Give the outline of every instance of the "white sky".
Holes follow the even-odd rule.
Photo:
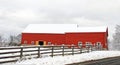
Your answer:
[[[28,24],[32,24],[32,23],[36,24],[47,23],[47,24],[52,23],[53,25],[53,23],[57,24],[58,23],[65,24],[69,23],[70,24],[75,23],[73,24],[78,24],[82,26],[108,26],[109,28],[109,38],[111,38],[114,31],[114,28],[116,24],[120,24],[120,4],[120,0],[0,0],[0,33],[12,34],[21,33],[21,32]]]

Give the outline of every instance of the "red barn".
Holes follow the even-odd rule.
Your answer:
[[[28,25],[26,29],[22,32],[22,42],[20,43],[24,44],[28,44],[43,45],[51,45],[49,44],[59,45],[63,44],[68,45],[75,44],[73,45],[78,45],[78,43],[85,44],[90,43],[94,44],[98,44],[98,43],[102,45],[105,48],[107,48],[108,44],[107,46],[108,29],[108,28],[104,26],[100,27],[80,27],[79,25],[75,24],[31,24],[29,25]]]

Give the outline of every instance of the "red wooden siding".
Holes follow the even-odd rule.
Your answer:
[[[104,48],[107,48],[107,41],[108,33],[106,32],[84,32],[80,33],[82,32],[78,33],[73,32],[73,33],[60,34],[56,34],[52,33],[51,34],[45,33],[22,33],[22,42],[21,42],[23,45],[24,41],[27,41],[28,45],[29,43],[30,45],[33,40],[36,44],[36,41],[41,41],[39,40],[44,41],[46,41],[46,43],[50,42],[56,45],[61,45],[62,44],[69,45],[73,44],[78,45],[78,43],[79,41],[83,43],[84,45],[86,41],[87,42],[91,42],[93,44],[97,42],[101,42]]]
[[[36,41],[34,42],[39,41],[41,40],[42,41],[50,42],[55,44],[60,45],[65,43],[65,35],[63,34],[49,34],[35,33],[22,33],[22,43],[24,43],[25,39],[29,45],[30,43],[31,45],[31,41]]]
[[[101,42],[104,48],[108,47],[106,46],[107,40],[106,41],[107,37],[106,34],[102,32],[101,33],[95,32],[97,33],[67,33],[66,36],[66,43],[71,44],[79,45],[78,44],[78,42],[82,42],[84,44],[87,42],[91,42],[93,44],[97,42]]]

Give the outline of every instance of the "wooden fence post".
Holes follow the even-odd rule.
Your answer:
[[[40,46],[38,46],[38,59],[40,56]]]
[[[82,45],[80,48],[80,55],[82,52]]]
[[[52,50],[51,55],[53,58],[54,52],[54,46],[52,44],[52,47],[51,52]]]
[[[93,46],[91,44],[90,48],[92,52],[93,50]]]
[[[72,55],[74,55],[74,44],[72,44]]]
[[[80,50],[80,55],[82,53],[82,49],[83,45],[82,42],[78,42],[78,46]]]
[[[90,45],[86,44],[86,52],[89,52],[89,46]]]
[[[64,45],[62,45],[62,56],[64,56]]]
[[[88,45],[87,47],[87,51],[89,54],[90,50],[90,45]]]
[[[20,58],[24,57],[23,56],[23,46],[20,46],[20,50],[21,48],[20,53]]]

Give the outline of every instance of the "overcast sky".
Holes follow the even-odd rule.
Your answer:
[[[6,33],[12,34],[21,33],[21,31],[29,24],[35,23],[39,24],[44,23],[50,24],[48,23],[60,24],[58,23],[65,24],[79,24],[81,26],[108,26],[109,30],[109,34],[111,37],[114,31],[114,28],[116,24],[120,24],[120,0],[0,0],[0,32],[1,34]]]

